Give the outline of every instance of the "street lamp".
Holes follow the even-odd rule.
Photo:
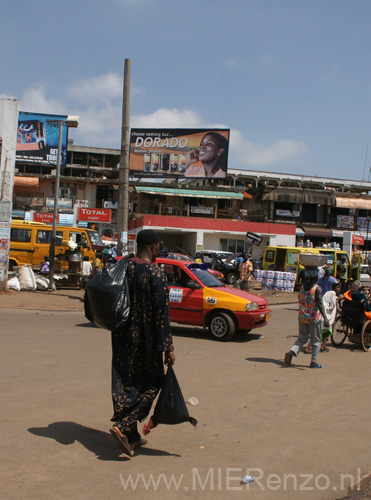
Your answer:
[[[53,227],[51,239],[50,253],[49,274],[49,290],[53,290],[53,279],[54,271],[55,255],[56,235],[56,231],[58,212],[58,198],[59,194],[60,174],[62,140],[64,125],[68,128],[78,128],[79,116],[70,115],[64,120],[47,120],[48,123],[57,123],[59,128],[59,132],[58,149],[57,157],[56,176],[54,198],[54,204]]]

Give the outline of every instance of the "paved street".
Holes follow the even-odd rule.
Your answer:
[[[3,459],[1,466],[2,487],[0,497],[6,499],[68,500],[111,499],[131,498],[136,499],[190,498],[196,495],[205,499],[246,498],[246,486],[240,486],[240,478],[247,473],[256,477],[248,492],[248,499],[333,499],[344,497],[351,480],[356,480],[370,470],[369,392],[368,387],[370,355],[351,343],[321,355],[320,360],[326,367],[322,370],[309,370],[309,355],[301,354],[291,369],[282,364],[283,353],[288,350],[296,336],[297,305],[272,305],[273,315],[269,326],[247,335],[236,336],[230,343],[212,341],[201,329],[173,327],[176,356],[175,371],[186,399],[194,395],[201,403],[195,407],[189,406],[190,414],[199,420],[197,430],[187,423],[176,426],[160,425],[149,434],[149,443],[131,459],[121,454],[109,433],[112,410],[110,394],[110,333],[93,327],[85,320],[82,311],[14,310],[0,309],[1,339],[1,422],[0,439]]]

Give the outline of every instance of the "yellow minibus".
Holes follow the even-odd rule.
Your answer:
[[[41,262],[43,261],[45,256],[49,256],[52,232],[53,228],[52,225],[36,222],[31,222],[20,220],[12,220],[11,232],[9,260],[9,269],[27,264],[31,265],[35,270],[39,270]],[[61,270],[68,269],[68,262],[66,258],[66,254],[69,250],[68,243],[71,240],[78,245],[81,253],[81,261],[84,256],[88,256],[90,261],[94,261],[96,251],[102,251],[104,247],[98,232],[94,230],[85,228],[61,226],[57,226],[56,231],[55,260],[61,260]]]

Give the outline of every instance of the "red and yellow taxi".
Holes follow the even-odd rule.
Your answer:
[[[191,262],[160,258],[156,258],[156,264],[163,269],[167,276],[169,288],[170,318],[172,322],[188,325],[196,325],[208,328],[213,338],[225,341],[231,339],[236,330],[249,331],[266,325],[270,319],[271,313],[265,298],[238,289],[227,287],[207,271],[202,265]]]

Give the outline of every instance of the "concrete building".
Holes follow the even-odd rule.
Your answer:
[[[244,170],[230,168],[226,179],[165,180],[156,182],[131,178],[129,190],[129,208],[130,212],[129,233],[134,234],[143,228],[152,227],[159,232],[167,247],[173,250],[180,249],[192,254],[200,248],[233,251],[242,251],[246,231],[257,233],[263,237],[262,246],[254,249],[255,254],[261,254],[267,243],[293,245],[311,240],[315,246],[334,242],[342,246],[343,231],[353,231],[359,236],[358,243],[361,249],[366,249],[371,233],[367,228],[371,206],[371,183],[356,181]],[[67,154],[67,165],[61,169],[59,196],[60,213],[71,214],[75,204],[82,201],[91,208],[108,208],[112,210],[112,222],[98,225],[99,231],[114,234],[116,230],[116,217],[119,183],[119,170],[120,150],[114,149],[76,146],[69,140]],[[16,166],[13,211],[14,215],[20,217],[27,211],[50,212],[54,196],[56,171],[54,166],[28,164],[17,161]]]

